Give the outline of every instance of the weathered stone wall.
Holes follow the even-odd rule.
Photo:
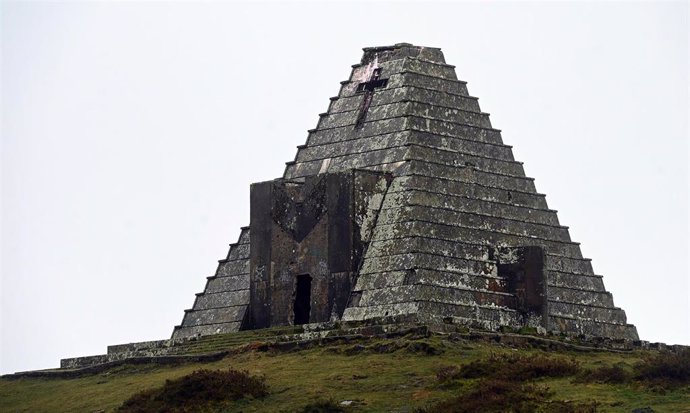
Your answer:
[[[560,225],[556,211],[548,209],[544,195],[537,193],[533,178],[526,177],[521,163],[514,160],[511,148],[503,143],[500,131],[492,127],[488,114],[481,112],[476,98],[469,96],[465,82],[458,81],[452,66],[445,64],[439,49],[400,47],[367,50],[361,63],[353,68],[352,73],[308,137],[307,144],[299,148],[294,162],[287,163],[285,178],[298,178],[320,173],[359,168],[392,172],[396,176],[382,207],[369,249],[366,253],[349,308],[345,312],[345,320],[363,320],[381,317],[405,317],[428,322],[446,318],[490,328],[536,324],[552,331],[599,336],[637,338],[635,328],[627,324],[624,312],[615,307],[599,276],[593,272],[590,261],[582,257],[578,244],[571,241],[568,228]],[[495,287],[508,282],[499,275],[499,263],[488,254],[494,248],[538,246],[543,252],[541,275],[544,298],[539,317],[527,320],[516,308],[516,293]],[[363,98],[357,87],[368,80],[375,69],[380,69],[380,78],[388,80],[385,88],[374,91],[364,125],[355,127]]]
[[[251,329],[273,326],[322,322],[340,319],[348,303],[356,273],[360,266],[361,258],[379,210],[371,207],[380,204],[380,199],[387,188],[387,176],[363,171],[349,171],[345,173],[327,174],[307,177],[303,182],[277,180],[252,185],[251,198],[250,308],[246,328]]]
[[[250,234],[249,227],[241,228],[241,234],[237,243],[231,244],[227,257],[219,262],[215,275],[207,278],[207,282],[204,292],[197,294],[192,309],[186,311],[181,325],[175,327],[172,335],[173,339],[239,331],[249,303],[249,272]]]

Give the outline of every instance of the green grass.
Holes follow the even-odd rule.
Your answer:
[[[530,348],[514,349],[498,345],[476,342],[452,342],[439,335],[421,339],[378,339],[318,346],[304,350],[287,352],[248,350],[211,363],[193,363],[174,366],[144,365],[123,365],[98,374],[77,378],[40,378],[0,379],[0,412],[75,412],[114,411],[136,393],[161,387],[169,380],[180,378],[198,370],[223,370],[234,369],[265,378],[269,394],[264,397],[243,399],[233,402],[223,412],[304,412],[306,406],[351,400],[353,404],[345,410],[354,412],[413,411],[416,407],[433,411],[433,405],[474,391],[483,379],[458,377],[452,383],[440,381],[437,375],[443,367],[455,366],[460,370],[469,363],[490,360],[513,360],[518,353],[522,357],[551,357],[573,360],[584,370],[617,365],[632,371],[636,365],[651,358],[650,353],[572,352],[547,352]],[[652,386],[636,381],[619,384],[608,384],[578,380],[576,375],[536,377],[529,382],[549,388],[549,400],[576,403],[597,403],[597,412],[629,412],[635,408],[650,406],[657,412],[690,412],[690,388],[687,384],[668,387]],[[223,348],[222,339],[207,346],[215,350]],[[246,335],[245,342],[255,340],[258,336]],[[242,344],[240,339],[225,346]]]

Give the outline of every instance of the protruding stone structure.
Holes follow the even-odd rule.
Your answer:
[[[627,323],[624,311],[614,306],[612,297],[570,236],[523,169],[475,99],[468,94],[466,83],[457,79],[453,66],[446,64],[440,49],[400,44],[388,47],[368,48],[319,121],[281,179],[251,185],[251,226],[242,229],[238,244],[232,244],[228,254],[173,333],[173,339],[272,326],[341,320],[380,323],[415,322],[428,324],[457,323],[493,330],[503,327],[534,327],[542,331],[619,339],[638,339],[635,327]]]

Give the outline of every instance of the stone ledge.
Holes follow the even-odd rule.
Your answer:
[[[412,339],[438,334],[446,337],[452,341],[464,340],[490,342],[519,347],[528,345],[548,348],[581,351],[629,352],[637,350],[678,351],[689,347],[680,345],[670,345],[639,340],[609,339],[589,336],[557,335],[546,333],[542,335],[520,334],[509,331],[497,332],[473,329],[463,325],[454,324],[450,321],[441,323],[424,323],[386,324],[386,319],[382,318],[373,320],[319,323],[296,326],[287,326],[271,331],[267,329],[263,331],[270,334],[264,337],[258,337],[265,349],[299,349],[309,345],[318,345],[331,343],[340,340],[365,339],[374,337],[395,338],[408,336]],[[219,360],[228,355],[245,351],[259,350],[250,337],[246,337],[247,343],[228,347],[227,350],[204,354],[189,355],[179,354],[163,354],[147,356],[138,355],[127,358],[105,361],[106,355],[67,359],[62,361],[89,361],[96,364],[87,366],[22,372],[1,376],[8,379],[17,379],[25,377],[69,378],[98,373],[114,367],[126,364],[175,364],[189,362],[210,362]],[[169,345],[168,349],[182,350],[184,346],[205,339],[194,338],[137,343],[115,346],[110,348],[120,348],[124,346],[144,348],[146,344],[167,342]],[[231,333],[223,336],[241,338],[241,333]],[[259,333],[263,330],[251,330]]]
[[[155,356],[134,357],[111,361],[102,362],[97,364],[72,369],[64,368],[49,370],[45,370],[21,372],[2,376],[2,378],[11,379],[17,379],[29,377],[48,378],[75,378],[99,373],[118,366],[128,364],[138,365],[141,364],[151,364],[174,365],[182,363],[197,362],[211,362],[220,360],[230,353],[227,351],[223,351],[209,354],[195,355],[177,355]],[[101,356],[90,356],[93,357],[103,357]],[[86,358],[75,358],[77,359],[87,359]]]

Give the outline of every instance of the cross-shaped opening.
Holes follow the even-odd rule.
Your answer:
[[[364,82],[359,84],[356,91],[357,93],[361,93],[367,91],[373,93],[376,88],[381,88],[387,86],[388,79],[379,79],[381,72],[381,68],[376,68],[368,82]]]
[[[356,90],[356,93],[364,93],[364,95],[356,122],[355,127],[357,129],[362,127],[366,118],[367,113],[371,103],[375,89],[386,87],[388,80],[386,79],[379,79],[382,68],[375,68],[368,82],[363,82],[359,84]]]

